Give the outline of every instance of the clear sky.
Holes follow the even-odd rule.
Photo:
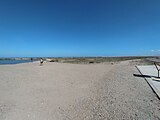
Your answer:
[[[160,0],[0,0],[0,57],[38,57],[42,56],[46,57],[49,56],[56,57],[60,56],[65,57],[70,56],[115,56],[138,55],[149,55],[160,54]]]

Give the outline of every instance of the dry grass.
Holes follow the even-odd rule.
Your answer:
[[[76,58],[51,58],[50,62],[54,62],[67,63],[82,64],[91,64],[96,63],[111,62],[116,62],[128,60],[142,59],[146,61],[149,61],[148,58],[154,58],[152,57],[78,57]]]

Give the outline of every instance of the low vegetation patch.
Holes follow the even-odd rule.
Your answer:
[[[112,62],[110,63],[116,62],[128,60],[143,59],[147,60],[149,58],[154,58],[149,56],[145,57],[81,57],[67,58],[51,58],[50,62],[54,62],[67,63],[82,64],[90,64],[99,63],[108,62]]]

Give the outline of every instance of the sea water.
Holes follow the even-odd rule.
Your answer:
[[[32,62],[31,60],[0,60],[0,65],[11,64],[17,64],[21,63]]]

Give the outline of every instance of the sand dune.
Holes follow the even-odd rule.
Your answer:
[[[117,119],[160,119],[160,102],[143,78],[137,78],[133,76],[133,73],[137,71],[133,64],[127,61],[128,62],[120,62],[116,64],[112,65],[108,64],[91,64],[85,65],[79,64],[53,63],[45,62],[44,66],[39,66],[38,62],[13,65],[0,65],[0,120],[84,120]]]

